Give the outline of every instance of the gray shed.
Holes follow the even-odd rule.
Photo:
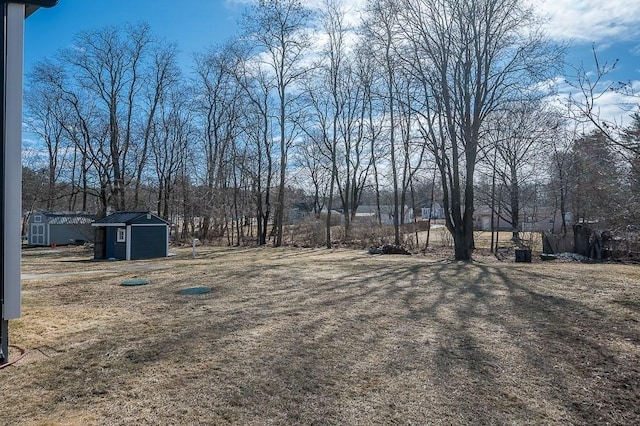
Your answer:
[[[117,212],[104,218],[95,221],[92,225],[95,229],[94,259],[103,259],[133,260],[155,258],[168,256],[168,248],[170,224],[158,216],[149,212]]]
[[[80,244],[93,241],[93,230],[91,225],[97,216],[91,214],[83,213],[47,212],[34,212],[29,217],[27,223],[27,241],[30,246],[46,246],[59,245]]]

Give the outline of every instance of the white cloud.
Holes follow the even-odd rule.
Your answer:
[[[345,12],[345,25],[350,26],[354,26],[360,24],[362,10],[366,4],[366,0],[336,0],[338,7]],[[308,7],[318,11],[320,11],[324,9],[325,0],[307,0],[305,3]]]
[[[535,8],[544,16],[549,18],[546,28],[550,36],[555,39],[595,42],[607,42],[611,39],[632,40],[640,36],[640,0],[539,0],[533,2]]]
[[[249,0],[225,0],[225,6],[228,7],[234,7],[238,5],[245,5],[253,3],[255,1]]]
[[[562,40],[572,39],[576,41],[601,42],[608,42],[611,38],[631,40],[640,36],[640,1],[636,0],[529,0],[535,9],[545,18],[549,19],[545,26],[548,33],[552,38]],[[366,5],[367,0],[336,0],[343,9],[348,11],[347,23],[351,25],[359,23],[360,13]],[[325,0],[308,0],[303,3],[310,8],[317,10],[321,10]],[[255,2],[255,0],[224,0],[227,6],[247,5]]]
[[[606,88],[611,86],[613,82],[609,81],[604,81],[595,89],[596,97],[593,110],[594,114],[600,122],[606,122],[616,126],[624,127],[630,123],[629,117],[630,113],[637,110],[639,101],[638,97],[626,95]],[[575,102],[581,103],[585,102],[579,89],[569,84],[563,79],[559,78],[548,82],[549,86],[555,86],[556,94],[548,98],[549,103],[555,106],[560,110],[567,111],[567,105],[571,96]],[[640,81],[634,81],[630,90],[637,92],[640,88]],[[585,121],[585,131],[592,129],[593,125]],[[574,112],[579,116],[578,112],[574,107]]]
[[[544,18],[548,18],[544,28],[553,40],[570,41],[581,43],[596,42],[598,51],[614,45],[621,41],[633,41],[640,38],[640,0],[527,0]],[[600,113],[601,118],[611,122],[628,121],[628,112],[637,109],[639,98],[631,98],[609,90],[596,101],[596,108]],[[577,90],[565,84],[565,77],[559,77],[542,83],[537,87],[547,90],[555,87],[557,95],[550,99],[553,103],[564,104],[570,94],[577,95]],[[336,0],[340,7],[347,12],[345,24],[349,26],[359,24],[367,0]],[[307,0],[303,4],[317,11],[322,10],[325,0]],[[326,36],[320,32],[313,35],[314,44],[318,49],[326,40]],[[256,0],[226,0],[228,4],[250,4]],[[640,43],[628,51],[632,55],[640,55]],[[633,85],[640,85],[632,75]],[[637,93],[640,92],[640,87],[636,87]],[[619,64],[616,69],[621,69]]]
[[[596,48],[600,51],[611,48],[622,42],[632,42],[640,38],[640,0],[529,0],[534,7],[544,18],[548,18],[545,29],[550,37],[555,40],[579,43],[597,43]],[[612,83],[604,80],[599,87],[601,94],[595,101],[594,110],[601,120],[620,125],[628,124],[630,112],[637,109],[640,99],[605,89]],[[555,87],[556,95],[549,99],[551,103],[558,105],[566,105],[569,96],[579,99],[580,93],[578,89],[567,84],[563,77],[544,83],[543,87]],[[635,79],[636,75],[631,71],[623,72],[622,64],[617,64],[615,72],[608,77],[631,81],[637,94],[640,82]],[[628,50],[630,55],[640,55],[640,44]],[[588,68],[593,58],[586,56],[585,60]],[[627,59],[626,64],[630,63],[635,68],[634,62]]]
[[[338,6],[339,7],[346,12],[345,20],[345,24],[349,26],[357,25],[360,23],[361,13],[368,0],[335,0]],[[316,11],[320,11],[324,9],[325,0],[306,0],[303,4],[309,8]],[[226,7],[246,6],[255,3],[255,0],[225,0]]]

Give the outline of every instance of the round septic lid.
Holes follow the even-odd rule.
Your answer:
[[[192,287],[190,288],[186,288],[179,291],[179,294],[187,295],[191,295],[204,294],[208,293],[212,290],[211,289],[210,287]]]
[[[131,279],[125,281],[121,283],[121,286],[137,286],[149,284],[149,280],[145,279]]]

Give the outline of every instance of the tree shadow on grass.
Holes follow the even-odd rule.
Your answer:
[[[440,264],[415,261],[375,261],[354,255],[344,262],[320,257],[312,264],[305,263],[316,254],[304,252],[297,263],[258,261],[237,277],[239,270],[216,271],[213,294],[189,298],[175,295],[175,286],[194,278],[178,278],[174,284],[113,296],[132,297],[131,310],[139,315],[107,322],[102,326],[112,330],[93,342],[89,331],[83,335],[89,340],[60,361],[61,368],[36,378],[35,385],[54,392],[64,385],[66,397],[57,402],[63,407],[92,406],[109,397],[120,410],[110,414],[114,422],[131,420],[129,412],[148,422],[158,417],[169,423],[193,418],[222,423],[302,423],[306,424],[403,423],[493,424],[500,423],[595,423],[631,424],[639,422],[638,323],[614,315],[606,307],[564,295],[562,278],[537,272],[534,267],[517,269],[479,264]],[[160,391],[140,396],[137,382],[153,386]],[[150,310],[145,301],[149,296],[161,301],[161,306]],[[296,261],[294,250],[285,256]]]
[[[563,285],[557,279],[555,284],[540,291],[535,274],[523,274],[518,281],[506,274],[504,268],[479,265],[436,267],[434,283],[439,287],[440,295],[436,301],[419,312],[439,324],[441,333],[451,336],[450,342],[455,349],[441,348],[441,365],[449,365],[452,352],[458,366],[466,364],[469,379],[476,387],[476,393],[484,397],[475,403],[481,405],[485,401],[496,401],[506,397],[504,390],[510,380],[527,387],[536,395],[536,399],[550,401],[556,410],[565,410],[570,420],[587,423],[606,421],[622,424],[636,423],[640,418],[640,414],[637,384],[640,380],[637,345],[640,340],[639,328],[608,314],[601,308],[595,308],[580,301],[554,294],[554,286]],[[614,343],[634,342],[635,350],[625,353],[616,352]],[[447,307],[452,315],[434,315],[434,311]],[[520,409],[529,410],[535,401],[531,400],[526,404],[519,400]],[[541,417],[540,411],[528,413],[532,418]],[[492,407],[487,405],[485,412],[491,412]],[[494,368],[478,368],[479,364]],[[507,421],[498,417],[491,420]]]
[[[333,309],[335,316],[345,316],[359,304],[369,305],[357,314],[357,323],[379,331],[389,327],[387,317],[395,317],[397,329],[410,330],[404,335],[396,336],[395,350],[390,353],[382,332],[366,348],[373,352],[380,351],[378,358],[388,359],[385,371],[425,373],[445,397],[441,402],[457,412],[459,419],[492,423],[527,419],[550,420],[548,412],[552,411],[555,421],[633,423],[640,420],[638,385],[640,381],[637,346],[640,339],[637,324],[607,315],[605,310],[562,296],[549,287],[539,292],[534,273],[511,278],[502,268],[474,264],[373,268],[369,278],[343,276],[339,282],[326,283],[316,288],[315,293],[330,292],[336,295],[321,302],[323,306]],[[345,321],[349,324],[334,330],[331,338],[353,334],[353,322]],[[417,338],[423,325],[431,331],[431,340],[426,344]],[[627,342],[633,347],[626,352],[620,353],[615,346]],[[309,334],[322,328],[322,323],[310,325]],[[423,276],[434,276],[425,282]]]

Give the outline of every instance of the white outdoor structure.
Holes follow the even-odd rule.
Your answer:
[[[24,18],[42,6],[50,7],[56,4],[58,0],[0,0],[3,13],[2,29],[0,33],[0,44],[3,49],[0,70],[0,92],[2,128],[0,154],[2,163],[1,196],[2,203],[0,220],[2,224],[0,254],[3,260],[0,267],[2,279],[0,286],[0,364],[8,362],[8,320],[20,317],[21,311],[21,212],[22,208],[21,193],[22,172],[21,161],[22,129],[23,54],[24,32]]]
[[[3,320],[19,318],[21,310],[20,255],[21,239],[20,231],[21,209],[21,178],[22,110],[23,68],[23,41],[25,10],[25,5],[9,3],[6,7],[5,71],[4,148],[4,224],[3,258],[4,268],[4,299]]]

